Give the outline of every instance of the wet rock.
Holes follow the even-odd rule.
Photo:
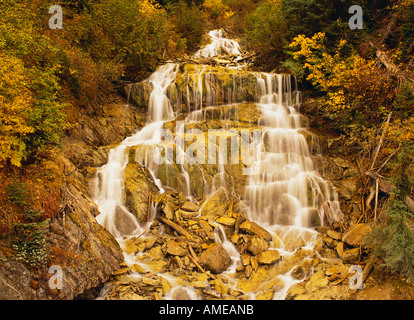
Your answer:
[[[136,226],[136,224],[133,218],[126,210],[126,209],[120,206],[117,206],[115,210],[115,216],[114,221],[116,229],[122,234],[130,234],[135,230]]]
[[[306,272],[305,270],[302,266],[298,266],[294,268],[294,269],[291,273],[291,275],[294,279],[299,280],[304,278],[306,274]]]
[[[354,263],[358,261],[359,260],[360,250],[359,248],[355,248],[353,249],[345,250],[343,253],[342,257],[341,257],[344,263]]]
[[[250,264],[250,256],[246,254],[242,254],[240,257],[241,262],[243,266],[246,266]]]
[[[275,291],[274,289],[268,289],[261,292],[256,295],[256,300],[272,300],[274,295]]]
[[[139,273],[144,274],[148,272],[142,267],[142,266],[138,264],[135,264],[131,266],[131,269]]]
[[[322,270],[318,270],[320,271],[315,272],[306,283],[305,286],[306,291],[309,293],[315,292],[321,288],[328,286],[329,282],[328,278],[326,277],[324,271]]]
[[[273,264],[281,260],[281,257],[278,251],[276,250],[266,250],[268,251],[263,251],[259,253],[256,257],[257,260],[259,264]]]
[[[223,282],[221,278],[217,278],[217,279],[212,281],[214,284],[214,288],[216,292],[222,295],[223,295],[227,294],[228,290],[228,288]]]
[[[200,220],[202,219],[198,220],[198,224],[206,233],[207,234],[211,233],[212,231],[213,233],[213,229],[209,224],[209,223],[204,220]]]
[[[218,218],[217,217],[216,222],[217,222],[221,224],[222,225],[226,226],[230,226],[230,227],[235,225],[236,219],[228,217],[223,216]]]
[[[288,291],[286,296],[286,300],[291,300],[296,298],[297,296],[304,295],[306,294],[306,290],[301,282],[290,287]]]
[[[337,240],[341,240],[342,238],[342,234],[338,232],[331,230],[327,230],[327,235],[331,238]]]
[[[171,255],[178,256],[185,256],[187,252],[187,250],[181,245],[175,241],[168,241],[166,247],[166,252]]]
[[[338,256],[342,258],[344,251],[344,249],[345,247],[343,242],[339,242],[336,247],[336,250],[338,254]]]
[[[247,265],[245,269],[245,276],[246,278],[250,278],[252,275],[253,271],[253,267],[251,265]]]
[[[201,208],[201,215],[204,216],[213,216],[217,215],[219,216],[223,216],[227,210],[229,206],[229,196],[227,190],[222,187],[216,191],[204,204]]]
[[[253,269],[253,271],[257,271],[259,266],[257,259],[255,257],[251,257],[250,262]]]
[[[334,246],[335,240],[330,237],[326,236],[322,236],[322,239],[325,245],[329,248],[333,248]]]
[[[346,232],[344,234],[342,238],[342,241],[348,244],[348,245],[356,247],[364,244],[364,237],[370,233],[372,229],[370,225],[366,224],[357,224],[352,227]]]
[[[199,213],[195,211],[193,212],[189,211],[185,211],[180,209],[180,210],[177,211],[181,217],[185,218],[186,219],[191,219],[197,216],[198,214]]]
[[[266,241],[271,241],[272,239],[272,235],[265,229],[255,222],[248,220],[246,220],[240,225],[240,229],[250,234],[255,235],[256,235]]]
[[[141,108],[147,108],[149,101],[150,95],[153,89],[153,85],[150,81],[146,80],[139,83],[132,84],[126,87],[125,90],[130,102],[131,102],[135,105]]]
[[[169,292],[171,288],[171,286],[167,279],[165,279],[165,278],[161,276],[159,277],[163,293],[165,294]]]
[[[180,209],[187,212],[198,212],[199,208],[195,203],[189,202],[185,202],[181,207]]]
[[[220,273],[224,271],[229,267],[231,263],[231,259],[228,253],[220,243],[212,243],[208,247],[203,253],[199,261],[199,262],[205,269],[210,271],[215,274]]]
[[[124,173],[125,201],[125,205],[132,214],[137,218],[139,222],[146,221],[149,209],[148,207],[150,194],[157,192],[157,189],[152,182],[148,180],[147,176],[142,168],[139,164],[135,163],[128,163],[125,169]],[[131,234],[129,233],[122,233],[125,234]]]
[[[255,255],[259,254],[259,253],[268,249],[268,242],[256,235],[250,237],[248,242],[247,245],[246,250],[252,254]]]

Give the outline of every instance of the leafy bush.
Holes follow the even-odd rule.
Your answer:
[[[302,65],[308,81],[317,89],[326,95],[321,98],[321,106],[327,117],[338,122],[339,126],[348,136],[348,143],[364,146],[364,140],[367,145],[371,145],[370,137],[375,136],[378,126],[386,117],[390,111],[395,92],[393,88],[395,81],[386,71],[379,68],[375,59],[364,59],[358,53],[346,50],[346,40],[340,40],[333,53],[329,53],[325,46],[325,33],[317,33],[311,38],[301,35],[297,36],[290,45],[293,50],[292,57]]]
[[[123,65],[127,76],[133,79],[139,71],[153,71],[160,59],[166,59],[182,53],[185,47],[184,42],[176,33],[165,9],[154,2],[147,0],[108,0],[93,5],[90,10],[84,12],[67,27],[66,37],[71,40],[74,46],[80,46],[90,55],[93,60],[105,63],[112,61],[117,64]]]
[[[167,10],[172,18],[176,30],[181,38],[185,39],[186,48],[191,51],[198,49],[198,46],[201,41],[202,37],[207,31],[207,26],[206,17],[204,13],[197,6],[193,4],[189,5],[183,0],[178,1],[167,6]]]
[[[13,227],[14,234],[12,242],[12,246],[17,252],[16,258],[26,264],[30,267],[35,268],[44,265],[48,261],[47,235],[49,224],[49,219],[44,220],[42,217],[42,211],[34,208],[30,205],[31,196],[30,192],[24,183],[17,179],[13,179],[9,184],[6,189],[7,196],[10,202],[16,207],[19,212],[23,213],[23,217],[21,218],[21,222],[15,223]]]
[[[215,28],[222,28],[226,26],[229,21],[229,20],[234,14],[234,13],[228,5],[222,0],[205,0],[203,4],[203,6],[208,14],[210,18],[211,21],[213,21]]]
[[[266,0],[261,4],[251,13],[247,19],[246,38],[249,44],[250,49],[259,54],[263,63],[275,64],[275,62],[280,61],[283,55],[283,48],[286,43],[285,36],[287,26],[282,9],[282,5],[280,0]]]
[[[38,15],[38,10],[14,0],[5,0],[0,5],[0,14],[2,18],[0,26],[0,164],[9,163],[19,167],[24,160],[30,160],[43,153],[52,147],[59,145],[62,132],[64,128],[64,116],[63,109],[66,105],[60,101],[58,94],[61,89],[59,78],[60,65],[56,55],[57,51],[52,44],[52,40],[41,34],[42,23]]]

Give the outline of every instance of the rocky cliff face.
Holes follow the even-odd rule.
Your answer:
[[[61,191],[63,200],[61,205],[59,214],[49,223],[48,244],[50,254],[48,264],[37,270],[29,270],[21,263],[12,259],[4,261],[0,264],[0,299],[73,299],[79,297],[88,297],[88,292],[104,283],[119,268],[123,258],[122,252],[113,236],[104,228],[96,222],[95,218],[99,213],[99,209],[91,197],[90,182],[96,167],[103,165],[107,161],[108,146],[119,142],[142,126],[145,112],[136,107],[128,106],[120,97],[102,108],[101,116],[80,115],[77,123],[64,140],[62,156],[59,160],[65,173],[65,182]],[[62,270],[61,284],[57,279],[59,275],[55,268]]]

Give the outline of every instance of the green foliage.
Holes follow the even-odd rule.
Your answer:
[[[178,1],[167,6],[167,10],[172,18],[177,31],[181,38],[186,39],[186,46],[188,50],[193,51],[197,49],[202,37],[207,31],[206,17],[202,11],[194,4],[188,4],[183,0]]]
[[[283,55],[283,48],[286,43],[285,39],[285,35],[287,28],[287,23],[284,17],[284,14],[280,0],[265,0],[249,15],[247,23],[246,36],[250,48],[261,56],[265,63],[268,62],[272,63],[281,59]]]
[[[406,81],[407,82],[402,83],[396,95],[396,98],[394,102],[394,108],[397,112],[398,115],[402,118],[406,118],[412,115],[412,109],[414,105],[414,95],[413,86],[410,82]]]
[[[33,208],[30,203],[31,197],[29,189],[24,183],[17,179],[13,179],[8,185],[6,189],[6,196],[18,211],[23,213],[22,222],[15,223],[13,227],[14,234],[12,242],[12,246],[17,252],[16,258],[23,262],[28,266],[34,268],[44,265],[48,259],[47,240],[46,236],[49,228],[49,219],[43,220],[42,215],[43,211]]]
[[[94,5],[87,11],[80,14],[78,19],[68,26],[66,35],[72,42],[73,46],[81,46],[84,51],[88,52],[92,59],[97,62],[105,62],[112,61],[123,66],[127,76],[134,78],[138,70],[152,71],[161,58],[170,58],[184,51],[184,41],[177,34],[165,9],[147,0],[107,0]]]
[[[405,197],[411,195],[414,185],[414,181],[412,169],[412,164],[414,160],[414,145],[411,141],[410,143],[404,143],[396,161],[392,165],[394,174],[392,179],[393,187],[391,198],[388,204],[383,221],[375,226],[374,230],[367,239],[367,244],[373,248],[375,254],[384,260],[384,266],[388,267],[392,272],[398,272],[407,277],[410,282],[414,282],[414,225],[412,221],[414,217],[405,203]]]
[[[49,219],[42,221],[19,223],[14,225],[14,229],[15,235],[13,241],[13,247],[17,252],[17,259],[23,262],[33,268],[40,267],[46,264],[48,260],[47,238],[46,237],[49,226]],[[35,214],[39,214],[39,212],[32,212],[32,216]]]
[[[327,45],[328,48],[333,47],[340,37],[353,45],[358,45],[363,41],[364,37],[376,27],[380,14],[384,15],[388,12],[387,8],[391,2],[387,0],[372,1],[366,0],[282,0],[284,12],[288,27],[287,37],[291,42],[298,34],[304,34],[309,37],[316,33],[321,32],[326,33]],[[349,28],[348,23],[351,16],[348,11],[352,5],[360,5],[363,10],[363,18],[364,26],[363,30],[354,31]]]
[[[0,65],[0,99],[1,103],[0,112],[0,164],[7,162],[19,167],[23,161],[33,159],[53,147],[59,145],[64,123],[63,109],[66,105],[61,102],[58,95],[61,88],[59,80],[60,65],[56,55],[57,51],[52,43],[51,39],[42,34],[43,19],[42,21],[41,9],[45,9],[43,5],[26,5],[14,0],[7,0],[0,3],[0,14],[2,18],[0,25]]]

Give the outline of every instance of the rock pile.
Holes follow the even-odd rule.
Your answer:
[[[112,285],[106,295],[106,299],[161,299],[170,291],[171,287],[182,286],[192,287],[200,298],[207,299],[247,299],[245,293],[234,285],[235,280],[224,273],[232,265],[232,259],[223,244],[228,239],[233,243],[240,255],[240,260],[237,264],[235,277],[249,279],[261,267],[269,267],[278,263],[282,258],[277,250],[271,248],[272,236],[269,232],[256,223],[247,219],[239,209],[239,205],[223,188],[201,203],[188,202],[182,194],[170,190],[160,195],[154,197],[157,203],[158,213],[151,226],[145,235],[125,239],[121,245],[128,257],[120,270],[115,273],[111,281]],[[219,205],[217,200],[226,197],[227,201]],[[225,235],[218,233],[219,229],[224,230]]]

